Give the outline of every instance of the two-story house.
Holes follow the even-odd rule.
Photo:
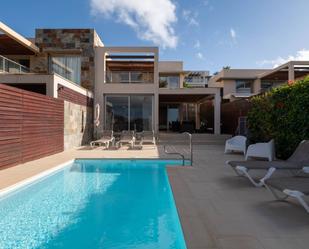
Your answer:
[[[20,88],[73,102],[80,105],[86,97],[88,107],[92,108],[91,112],[85,109],[78,111],[69,111],[72,115],[68,118],[71,123],[66,130],[71,134],[73,123],[77,119],[89,121],[90,116],[93,123],[92,111],[99,108],[99,119],[98,126],[94,126],[93,134],[98,137],[103,130],[111,129],[115,131],[130,130],[140,131],[144,130],[165,131],[201,131],[201,125],[208,124],[208,131],[220,134],[220,87],[208,87],[209,75],[207,71],[191,71],[183,70],[183,62],[159,61],[159,47],[117,47],[105,46],[94,29],[36,29],[34,38],[27,39],[4,24],[0,22],[0,82]],[[79,144],[83,136],[79,134],[79,139],[73,136],[70,144]],[[205,112],[209,114],[206,119],[200,115]],[[78,128],[73,129],[78,134]]]

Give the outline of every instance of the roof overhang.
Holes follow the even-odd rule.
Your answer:
[[[267,72],[270,70],[262,69],[223,69],[217,74],[213,76],[213,80],[217,82],[219,82],[225,80],[244,80],[242,79],[250,80],[254,80],[258,79],[259,75],[263,73]]]
[[[28,54],[26,55],[36,54],[40,52],[39,48],[32,42],[16,32],[12,29],[6,25],[4,23],[0,22],[0,54],[7,55],[13,55]]]
[[[309,61],[290,61],[275,68],[271,70],[260,75],[259,74],[259,79],[264,80],[277,80],[288,81],[289,77],[289,68],[292,67],[294,71],[295,78],[300,78],[305,76],[309,74]]]
[[[159,94],[159,102],[162,103],[198,103],[203,102],[206,100],[210,100],[214,98],[214,96],[210,94],[209,95],[201,94],[193,94],[189,95],[183,94],[173,94],[169,95],[165,94],[161,94],[160,96]]]

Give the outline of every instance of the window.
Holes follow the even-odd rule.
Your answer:
[[[141,71],[107,71],[106,74],[106,82],[109,83],[121,83],[130,84],[128,83],[135,84],[144,84],[153,83],[153,72]]]
[[[162,88],[168,88],[175,89],[180,87],[179,84],[180,86],[180,81],[179,76],[175,75],[175,76],[170,75],[172,76],[160,76],[159,81],[159,87]]]
[[[153,103],[153,95],[128,95],[118,96],[108,95],[105,100],[106,114],[105,118],[106,122],[106,129],[110,129],[119,132],[124,130],[147,131],[151,131],[153,128],[152,123],[153,125]]]
[[[251,80],[237,80],[236,83],[236,93],[252,93],[252,89],[253,81]]]
[[[81,57],[77,56],[52,56],[50,60],[50,72],[58,74],[67,79],[77,84],[81,84]]]
[[[273,85],[271,82],[266,81],[262,81],[261,84],[261,89],[262,91],[266,91],[271,89]]]
[[[261,83],[261,91],[264,92],[270,90],[272,88],[277,87],[282,84],[286,82],[287,81],[281,80],[262,80]]]

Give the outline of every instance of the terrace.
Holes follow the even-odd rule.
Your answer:
[[[235,176],[233,172],[225,166],[225,160],[237,160],[243,158],[239,155],[228,155],[223,153],[224,147],[218,139],[216,144],[207,144],[194,146],[194,162],[193,167],[178,167],[168,168],[168,173],[188,249],[224,249],[275,248],[286,249],[295,248],[306,249],[308,244],[309,223],[308,216],[300,206],[282,202],[273,201],[273,197],[263,188],[255,188],[250,185],[247,180]],[[0,185],[1,189],[26,179],[74,158],[132,158],[136,157],[136,151],[123,149],[115,151],[110,151],[99,149],[92,150],[84,149],[75,149],[24,164],[9,168],[0,171]],[[145,146],[144,150],[139,152],[139,158],[159,158],[166,157],[162,147]],[[186,153],[188,146],[178,145],[173,148]]]

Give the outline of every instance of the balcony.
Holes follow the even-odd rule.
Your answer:
[[[14,61],[0,55],[0,73],[9,73],[16,74],[29,73],[29,69],[26,67]]]
[[[190,78],[192,79],[185,79],[184,82],[184,87],[193,88],[205,88],[207,85],[207,81],[206,79],[202,79],[198,78],[194,79]]]
[[[132,84],[149,84],[154,83],[154,76],[153,72],[148,72],[130,71],[108,71],[106,74],[106,83],[113,83]]]
[[[187,73],[184,78],[184,87],[191,88],[203,88],[207,87],[208,83],[209,73],[208,71],[191,71]]]
[[[246,87],[244,88],[238,88],[236,89],[236,93],[241,94],[251,94],[252,92],[252,91],[251,87]]]

